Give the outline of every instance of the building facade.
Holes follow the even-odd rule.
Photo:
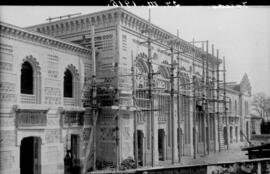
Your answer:
[[[89,128],[84,127],[84,123],[90,120],[84,119],[84,115],[88,115],[86,110],[82,105],[81,98],[81,93],[85,76],[84,62],[89,61],[89,51],[83,47],[43,35],[25,30],[5,23],[1,23],[1,66],[0,70],[1,80],[1,99],[0,101],[1,107],[0,158],[0,173],[49,173],[64,173],[64,159],[67,149],[71,150],[74,161],[80,158],[82,152],[79,143],[84,143],[84,138],[83,133],[88,134]]]
[[[62,173],[69,167],[63,162],[70,158],[73,167],[83,168],[85,164],[86,153],[93,125],[91,110],[91,87],[93,64],[91,52],[92,46],[91,42],[94,37],[96,56],[98,115],[96,131],[96,156],[98,162],[120,163],[129,157],[134,158],[134,125],[136,125],[138,156],[139,165],[159,165],[161,161],[169,160],[180,161],[182,156],[191,156],[199,154],[206,154],[224,149],[227,142],[234,143],[241,141],[240,130],[244,131],[250,137],[248,114],[245,109],[250,96],[250,86],[246,75],[237,89],[227,89],[231,103],[236,102],[237,110],[226,115],[222,111],[222,102],[218,107],[216,97],[218,93],[214,90],[206,90],[204,83],[213,89],[217,87],[217,80],[216,69],[222,62],[213,52],[211,54],[189,43],[135,15],[121,8],[113,9],[62,20],[29,27],[24,29],[1,23],[1,107],[1,160],[0,171],[4,173],[28,173],[23,167],[28,165],[34,169],[34,174],[45,173]],[[170,52],[166,51],[170,47],[182,53],[171,58]],[[40,161],[24,163],[28,153],[38,154],[28,161]],[[133,66],[135,70],[135,86],[132,80],[131,71]],[[95,29],[94,36],[90,33],[93,25]],[[131,92],[136,89],[134,101]],[[149,94],[149,82],[151,82],[152,90]],[[148,55],[151,55],[151,63],[149,63]],[[172,86],[171,76],[175,76]],[[170,68],[172,63],[177,66]],[[149,81],[149,74],[153,75]],[[136,115],[137,121],[133,123]],[[172,39],[176,40],[173,44]]]

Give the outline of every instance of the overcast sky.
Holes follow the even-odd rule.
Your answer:
[[[264,92],[270,96],[270,7],[233,7],[222,8],[212,7],[156,7],[151,9],[151,22],[175,35],[178,28],[180,31],[180,37],[185,40],[190,41],[194,38],[196,40],[209,40],[210,44],[214,44],[219,50],[221,56],[226,58],[227,74],[227,81],[234,81],[239,83],[245,73],[247,73],[252,86],[253,93]],[[0,6],[0,20],[4,22],[23,27],[34,25],[46,22],[46,18],[76,13],[86,14],[114,7],[82,6],[58,6],[54,7],[48,6]],[[145,19],[148,19],[148,7],[124,7],[129,11]]]

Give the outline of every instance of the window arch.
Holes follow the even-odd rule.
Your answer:
[[[40,104],[41,102],[41,75],[40,66],[36,58],[31,55],[30,55],[23,59],[21,66],[21,70],[20,81],[21,79],[20,86],[21,98],[21,102],[26,103],[36,104]]]
[[[22,64],[21,71],[21,93],[24,94],[34,94],[34,81],[33,77],[34,77],[33,73],[34,73],[32,65],[27,61],[26,61]]]
[[[67,68],[64,74],[64,97],[72,98],[73,96],[73,77],[71,71],[68,69]]]
[[[78,71],[74,65],[70,64],[71,65],[68,65],[64,72],[63,81],[63,95],[65,99],[64,100],[64,105],[72,105],[79,106],[80,104],[81,95],[80,94],[80,80]]]

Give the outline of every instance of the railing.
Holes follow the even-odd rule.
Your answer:
[[[64,101],[64,105],[73,106],[75,106],[75,99],[73,98],[66,98],[65,96]]]
[[[32,94],[21,94],[21,103],[26,104],[36,104],[36,96]]]
[[[17,113],[16,120],[17,127],[27,127],[46,126],[47,124],[47,118],[46,111],[27,110],[26,110],[22,111],[20,111]]]

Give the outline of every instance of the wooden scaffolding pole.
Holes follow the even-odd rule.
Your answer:
[[[217,86],[217,110],[218,126],[218,135],[219,153],[221,150],[221,141],[220,132],[221,134],[220,129],[220,119],[219,104],[219,89],[220,91],[219,87],[220,89],[219,84],[219,51],[217,48],[217,65],[216,63],[217,69],[216,71],[217,75],[217,82],[216,80]]]
[[[205,58],[203,54],[202,56],[202,80],[201,78],[202,86],[202,113],[200,113],[200,117],[202,117],[202,124],[203,122],[202,128],[203,144],[203,148],[204,146],[203,151],[205,157],[206,155],[206,128],[205,124],[206,120],[206,113],[205,115],[206,109],[205,107],[206,103],[206,99],[205,101],[206,93],[207,92],[206,89],[205,70]],[[204,42],[202,42],[202,47],[204,51]]]
[[[217,142],[216,135],[215,123],[216,117],[216,106],[215,101],[216,97],[215,92],[215,62],[214,64],[215,60],[212,60],[212,85],[211,89],[212,95],[211,100],[215,102],[212,102],[214,120],[214,151],[216,152],[217,147],[216,146],[216,140]],[[214,46],[212,43],[212,57],[214,57]]]
[[[182,147],[181,144],[182,144],[181,137],[182,136],[181,133],[181,124],[180,122],[181,118],[181,114],[180,109],[183,109],[180,106],[180,74],[181,76],[180,71],[180,59],[179,55],[180,50],[180,46],[178,46],[177,59],[177,109],[178,123],[177,121],[178,125],[178,161],[180,164],[181,160]],[[177,37],[179,40],[179,30],[177,30]]]
[[[176,163],[175,162],[174,153],[175,155],[175,138],[174,136],[175,132],[174,127],[175,129],[174,122],[174,63],[173,58],[174,60],[174,53],[173,42],[172,40],[171,51],[171,59],[170,76],[170,81],[171,87],[170,96],[171,100],[170,105],[171,105],[170,108],[171,109],[170,113],[171,117],[171,127],[172,143],[172,164]]]
[[[149,104],[150,108],[149,108],[151,123],[150,125],[151,129],[151,163],[153,168],[154,166],[155,154],[154,150],[155,144],[155,135],[154,137],[155,128],[154,123],[155,125],[154,118],[153,107],[152,90],[152,85],[153,73],[152,66],[152,62],[151,42],[151,33],[150,29],[151,21],[151,12],[149,7],[149,26],[147,30],[148,34],[147,43],[148,52],[147,63],[149,69],[148,76],[148,88]]]
[[[92,56],[92,107],[93,125],[93,160],[93,170],[96,170],[96,143],[97,145],[96,136],[96,131],[97,115],[97,98],[96,100],[97,95],[96,78],[96,63],[95,46],[94,38],[95,34],[95,29],[93,25],[91,28],[91,38]]]
[[[138,165],[138,143],[137,126],[137,112],[136,110],[133,112],[134,118],[133,117],[134,121],[134,151],[135,153],[134,152],[135,166],[137,169]],[[136,75],[135,68],[134,69],[135,63],[134,64],[133,50],[131,53],[132,65],[131,69],[132,77],[132,93],[133,105],[136,109],[137,107],[136,106],[136,78],[135,80]]]
[[[226,136],[227,142],[227,151],[229,148],[229,131],[228,122],[227,113],[226,98],[226,72],[225,61],[225,57],[223,57],[223,87],[224,85],[223,90],[223,96],[224,112],[224,116],[226,120],[226,124],[227,138]]]
[[[192,91],[193,107],[193,156],[195,160],[196,158],[197,149],[197,145],[196,142],[197,144],[196,128],[196,100],[195,87],[196,89],[195,82],[195,41],[193,37],[193,52],[192,69]]]
[[[209,112],[208,108],[209,110],[208,104],[209,106],[209,93],[210,89],[209,78],[209,56],[208,52],[209,52],[208,48],[209,44],[208,46],[208,41],[206,41],[206,51],[207,55],[206,60],[206,90],[205,88],[206,92],[206,96],[205,111],[207,122],[207,137],[206,135],[207,139],[207,154],[211,153],[210,152],[210,123]]]

